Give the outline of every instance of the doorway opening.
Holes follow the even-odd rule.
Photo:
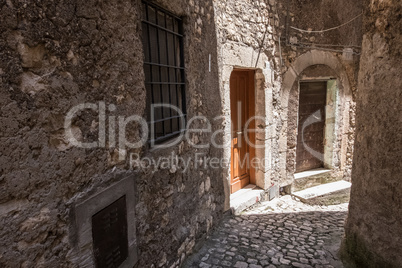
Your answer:
[[[249,131],[255,129],[255,120],[248,120],[254,118],[255,112],[255,95],[254,70],[234,70],[231,75],[230,80],[230,94],[231,116],[231,163],[230,194],[234,193],[250,184],[255,184],[255,170],[251,167],[250,162],[255,158],[255,150],[254,146],[255,142],[255,131]]]
[[[336,79],[328,79],[324,80],[307,80],[299,82],[298,113],[297,136],[295,167],[296,176],[310,174],[305,171],[315,171],[326,172],[338,168],[339,164],[338,156],[335,149],[339,145],[336,138],[338,126],[337,119],[338,115],[337,108],[339,103],[338,86]]]
[[[300,172],[324,167],[324,150],[325,130],[327,95],[327,81],[314,81],[312,82],[300,82],[299,93],[298,129],[296,152],[296,173]]]

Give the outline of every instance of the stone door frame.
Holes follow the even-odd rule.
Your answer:
[[[302,75],[303,71],[311,66],[318,65],[325,65],[335,72],[336,79],[332,76],[318,78],[325,80],[336,82],[330,85],[336,93],[336,109],[330,112],[335,116],[334,129],[330,131],[335,131],[332,143],[339,142],[338,146],[337,156],[334,156],[333,145],[331,151],[328,147],[324,154],[324,158],[327,163],[327,167],[333,168],[335,167],[342,172],[346,164],[346,156],[348,145],[348,135],[349,127],[350,107],[353,101],[348,77],[345,68],[337,57],[332,53],[323,51],[313,50],[298,57],[293,64],[286,72],[283,77],[281,92],[281,104],[282,108],[281,113],[283,118],[279,144],[280,158],[287,160],[280,162],[280,168],[281,186],[286,186],[292,183],[294,179],[295,164],[288,160],[296,157],[293,155],[289,155],[288,144],[291,142],[288,133],[288,123],[290,119],[290,105],[291,91],[298,90],[300,81],[308,81]],[[317,77],[311,77],[307,79],[313,81]]]
[[[220,51],[219,59],[220,93],[223,104],[223,109],[222,114],[224,118],[223,129],[223,157],[230,160],[231,152],[231,129],[230,122],[231,118],[230,95],[230,77],[233,70],[237,69],[254,70],[255,104],[255,115],[260,118],[256,122],[256,126],[261,126],[256,134],[256,144],[264,148],[256,148],[255,152],[255,156],[265,162],[263,168],[258,168],[255,175],[256,185],[264,190],[268,190],[271,186],[271,162],[272,140],[270,137],[274,136],[275,128],[273,124],[273,119],[272,90],[269,90],[273,82],[273,72],[270,61],[266,55],[262,53],[257,62],[257,56],[259,52],[250,47],[246,47],[235,43],[226,43],[217,51]],[[224,210],[230,209],[230,165],[222,170],[222,175],[225,199]]]

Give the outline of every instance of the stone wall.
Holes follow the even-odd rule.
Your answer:
[[[224,129],[225,133],[224,139],[228,145],[224,150],[224,157],[230,158],[230,144],[231,140],[230,123],[230,87],[229,83],[231,74],[234,69],[254,70],[256,115],[265,119],[257,121],[258,131],[256,135],[256,145],[263,145],[264,149],[256,149],[256,156],[260,159],[266,159],[264,166],[256,170],[255,184],[266,191],[274,184],[279,184],[275,172],[279,163],[277,143],[275,141],[279,139],[275,124],[279,116],[275,111],[275,100],[279,98],[281,76],[279,67],[278,32],[279,18],[277,12],[277,3],[273,1],[236,1],[232,0],[222,1],[215,0],[214,5],[218,47],[218,59],[220,79],[219,83],[222,102],[222,113],[225,117]],[[230,207],[229,200],[230,193],[229,189],[230,177],[230,170],[226,169],[222,174],[224,183],[226,200],[225,205],[226,210]]]
[[[357,95],[356,137],[354,160],[353,164],[351,198],[349,208],[349,213],[346,225],[346,237],[343,244],[343,252],[345,257],[351,261],[352,267],[402,267],[402,249],[400,244],[402,235],[402,185],[401,181],[402,173],[401,161],[402,123],[401,102],[402,96],[401,61],[402,41],[402,6],[400,1],[367,1],[364,19],[364,34],[359,76],[359,89]]]
[[[107,110],[107,116],[144,116],[146,94],[144,84],[140,1],[32,1],[24,2],[11,0],[0,2],[0,81],[1,130],[0,169],[0,210],[1,218],[0,267],[73,267],[78,238],[75,228],[77,204],[129,176],[134,177],[135,187],[137,236],[139,267],[169,267],[178,265],[192,249],[196,240],[206,234],[222,215],[224,198],[220,169],[200,169],[193,160],[186,172],[170,167],[153,170],[130,170],[129,153],[138,153],[143,157],[168,157],[173,153],[187,160],[194,158],[195,153],[208,157],[221,157],[221,151],[215,148],[195,149],[184,141],[175,147],[162,150],[151,150],[146,146],[128,151],[118,150],[109,144],[87,149],[74,147],[65,135],[64,122],[65,115],[73,106],[83,103],[92,103],[95,108],[82,111],[73,119],[73,132],[78,141],[97,142],[100,125],[98,113],[103,104],[117,106],[114,111]],[[210,119],[213,131],[221,128],[221,122],[212,120],[221,113],[221,101],[219,96],[216,39],[212,1],[161,1],[155,3],[184,18],[187,109],[188,117],[203,115]],[[191,141],[198,144],[210,143],[211,133],[191,133]],[[127,140],[134,141],[141,135],[134,123],[126,129]],[[190,128],[205,128],[205,123],[197,121]],[[209,71],[209,55],[212,63]],[[218,142],[223,139],[218,135]]]
[[[361,36],[361,2],[340,1],[336,2],[320,0],[310,1],[214,1],[218,46],[218,58],[223,114],[226,118],[225,125],[225,140],[230,140],[230,129],[227,122],[230,117],[230,90],[229,85],[230,75],[233,69],[255,69],[257,74],[255,80],[260,87],[256,89],[256,114],[265,117],[265,121],[260,123],[258,142],[265,145],[265,149],[257,153],[258,157],[269,159],[265,169],[256,173],[256,184],[266,190],[273,186],[286,186],[292,184],[294,178],[297,134],[298,92],[299,81],[306,79],[336,79],[336,94],[339,98],[333,112],[337,116],[334,128],[335,135],[328,139],[333,145],[330,152],[325,155],[331,160],[329,165],[333,170],[332,176],[339,178],[350,179],[354,137],[354,117],[355,111],[354,96],[356,89],[356,75],[358,70]],[[326,29],[337,26],[351,19],[356,18],[338,29],[322,33],[301,32],[292,28],[315,30]],[[230,178],[229,170],[223,170],[224,185],[228,185]],[[224,156],[230,158],[230,148],[224,148]],[[228,191],[227,186],[225,207],[229,208]],[[307,68],[316,69],[310,73]]]
[[[310,1],[298,0],[284,0],[280,1],[280,8],[279,12],[280,16],[281,33],[283,50],[287,52],[283,63],[288,67],[294,62],[295,58],[309,50],[316,49],[333,52],[337,55],[343,53],[343,49],[347,48],[352,54],[350,60],[358,61],[358,55],[361,50],[361,43],[362,31],[361,27],[362,21],[362,1],[352,1],[342,0],[338,1],[324,0],[314,0]],[[358,66],[345,61],[351,65],[352,71],[357,75]]]
[[[280,113],[282,114],[282,120],[277,132],[281,133],[279,149],[282,158],[286,158],[286,163],[281,165],[280,172],[281,181],[292,182],[295,165],[295,156],[297,133],[298,89],[298,81],[314,79],[336,79],[339,96],[337,111],[339,115],[336,119],[336,133],[334,139],[334,155],[331,167],[334,171],[333,176],[339,176],[345,179],[350,179],[353,152],[354,132],[354,120],[355,108],[354,99],[357,81],[356,76],[358,72],[361,37],[361,1],[336,1],[318,0],[312,1],[293,0],[289,1],[279,1],[280,33],[282,57],[281,63],[283,77]],[[316,68],[314,72],[309,74],[303,73],[307,67]],[[340,25],[344,25],[335,29],[322,32],[313,32],[333,28]]]

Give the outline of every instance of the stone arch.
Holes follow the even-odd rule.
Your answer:
[[[281,159],[282,159],[280,168],[281,186],[292,184],[294,170],[289,162],[290,158],[295,157],[295,153],[288,150],[288,145],[292,143],[291,138],[288,133],[289,118],[289,113],[291,92],[298,91],[299,82],[302,77],[303,72],[311,66],[324,65],[329,69],[333,71],[337,84],[340,102],[337,109],[337,119],[340,123],[336,134],[339,139],[339,168],[342,172],[346,163],[346,154],[349,140],[347,133],[349,129],[350,106],[352,102],[352,94],[348,76],[345,68],[337,56],[330,52],[314,50],[311,50],[298,57],[283,76],[281,95],[281,112],[283,120],[280,132],[279,150]],[[290,156],[288,154],[294,154]]]
[[[324,51],[312,50],[299,56],[288,70],[283,77],[282,87],[281,94],[281,98],[282,108],[287,107],[288,100],[290,91],[293,85],[297,80],[300,74],[308,67],[314,65],[325,65],[329,67],[335,71],[338,75],[341,83],[343,85],[343,89],[341,93],[345,96],[351,96],[351,92],[349,84],[349,80],[343,65],[339,60],[333,53]]]

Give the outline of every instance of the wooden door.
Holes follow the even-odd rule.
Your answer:
[[[236,71],[238,70],[232,72],[230,80],[231,117],[232,123],[231,136],[232,140],[231,145],[231,193],[235,192],[249,184],[255,171],[250,168],[250,160],[254,155],[254,149],[250,147],[246,139],[246,135],[248,135],[249,142],[254,143],[254,132],[246,132],[245,127],[247,120],[254,115],[255,103],[254,96],[254,71]],[[254,121],[249,127],[249,129],[254,128]]]
[[[299,103],[299,114],[297,143],[296,156],[296,172],[299,172],[313,169],[323,167],[323,159],[317,158],[317,153],[315,157],[308,151],[308,147],[320,154],[324,153],[325,110],[327,83],[326,81],[321,82],[300,82]],[[303,129],[303,125],[308,118],[310,117],[309,121],[318,121],[312,117],[319,109],[321,113],[321,121],[310,124],[305,124]]]

